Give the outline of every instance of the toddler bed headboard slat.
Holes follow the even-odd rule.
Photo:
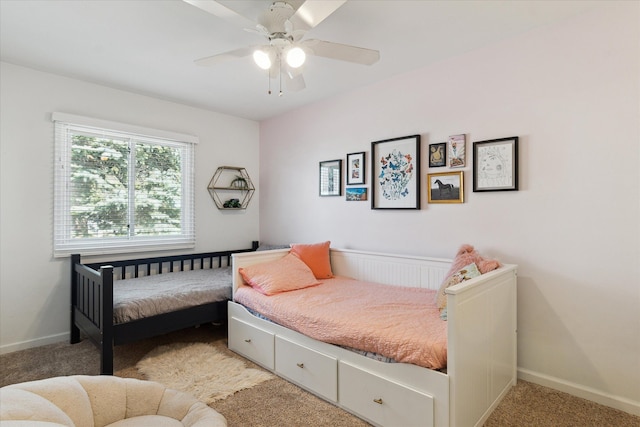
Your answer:
[[[193,254],[178,255],[170,256],[113,261],[108,262],[114,267],[114,279],[119,280],[125,278],[135,278],[157,274],[171,273],[181,271],[200,269],[219,268],[230,266],[232,251],[223,251],[219,252],[211,252],[193,255]],[[89,267],[97,270],[106,263],[103,262],[84,264]]]

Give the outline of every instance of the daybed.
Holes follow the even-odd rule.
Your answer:
[[[446,368],[437,370],[408,363],[385,363],[359,354],[343,347],[322,342],[271,321],[259,317],[237,302],[229,301],[229,348],[298,385],[375,425],[386,426],[481,426],[516,381],[516,265],[503,265],[499,268],[446,288],[447,318],[444,328],[446,332]],[[453,260],[376,253],[330,248],[330,263],[334,275],[352,278],[360,281],[438,290],[449,272]],[[242,275],[250,267],[280,260],[289,254],[289,249],[233,255],[234,298],[239,288],[246,285]]]
[[[101,350],[100,373],[109,375],[113,374],[113,347],[182,329],[207,323],[225,323],[227,318],[227,302],[231,295],[231,254],[257,250],[258,243],[254,241],[251,249],[233,250],[83,264],[79,255],[71,255],[71,329],[70,340],[71,344],[81,342],[81,331]],[[195,287],[186,289],[186,282]],[[203,284],[213,282],[210,288]],[[173,288],[174,294],[166,293]]]
[[[221,414],[186,393],[166,388],[159,383],[129,378],[122,378],[111,376],[70,376],[68,377],[57,377],[11,385],[0,388],[0,395],[2,402],[0,409],[0,424],[4,427],[14,426],[115,427],[155,426],[214,427],[223,427],[227,425],[226,420]]]

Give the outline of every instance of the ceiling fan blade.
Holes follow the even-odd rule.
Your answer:
[[[304,46],[310,49],[313,55],[350,62],[366,65],[371,65],[375,63],[380,59],[380,51],[353,46],[319,40],[311,39],[301,42]]]
[[[304,66],[299,67],[295,68],[290,66],[284,61],[280,66],[282,70],[283,73],[287,75],[290,79],[293,79],[297,77],[303,73]]]
[[[254,28],[245,28],[244,30],[247,32],[254,33],[264,37],[269,38],[270,33],[269,32],[267,28],[260,24],[256,24]]]
[[[245,47],[203,58],[194,61],[196,65],[203,66],[211,66],[228,61],[244,57],[252,54],[259,46],[251,46],[249,47]]]
[[[286,79],[286,86],[288,91],[297,92],[302,90],[305,89],[306,85],[302,74],[300,74],[296,76],[288,79]]]
[[[251,28],[255,27],[255,22],[214,0],[182,0],[185,2],[235,25],[245,28]]]
[[[290,19],[292,22],[295,29],[308,31],[316,26],[326,18],[333,13],[344,4],[347,0],[325,0],[321,1],[315,0],[307,0],[301,5]]]

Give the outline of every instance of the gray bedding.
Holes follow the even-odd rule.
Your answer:
[[[119,324],[138,319],[207,303],[231,299],[232,294],[231,285],[232,281],[231,267],[168,273],[114,281],[114,323]]]

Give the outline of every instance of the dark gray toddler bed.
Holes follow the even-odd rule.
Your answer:
[[[100,374],[112,375],[114,346],[128,343],[182,329],[207,323],[224,323],[227,319],[227,301],[231,299],[232,276],[231,271],[231,254],[257,250],[258,242],[254,241],[250,249],[231,250],[214,252],[82,264],[80,255],[71,255],[71,331],[70,340],[71,344],[81,342],[81,331],[100,349],[101,355]]]

